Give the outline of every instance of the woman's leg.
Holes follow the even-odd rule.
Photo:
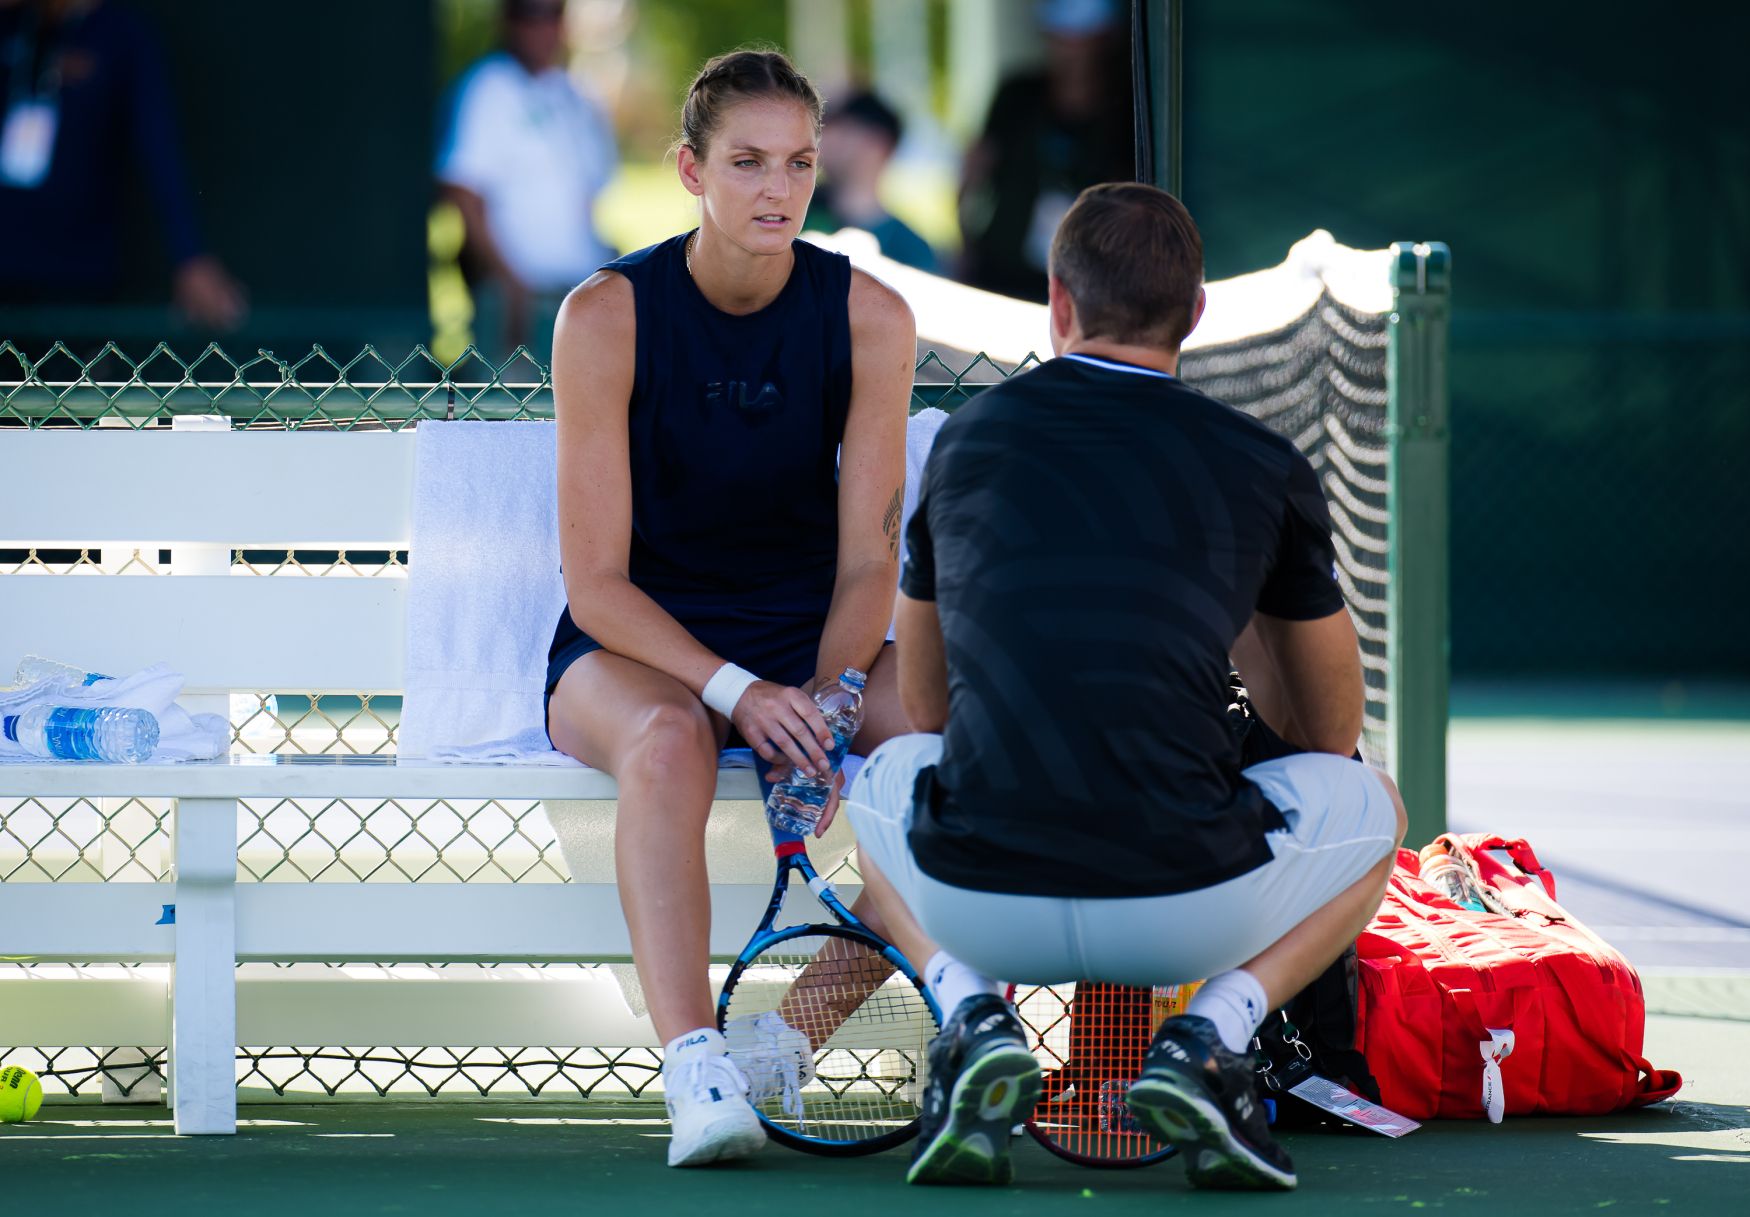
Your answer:
[[[665,1042],[694,1029],[716,1025],[707,973],[710,909],[704,835],[718,772],[719,729],[699,699],[674,678],[628,658],[596,650],[568,667],[555,690],[549,708],[549,734],[556,748],[615,776],[620,790],[615,837],[618,886],[640,979],[658,1036]]]

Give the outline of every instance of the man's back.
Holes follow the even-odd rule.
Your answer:
[[[1155,895],[1204,887],[1249,871],[1272,856],[1263,835],[1284,822],[1258,789],[1244,780],[1225,716],[1229,651],[1255,610],[1291,620],[1324,617],[1343,607],[1332,575],[1328,519],[1313,470],[1285,438],[1173,379],[1132,366],[1074,356],[1055,361],[986,392],[945,426],[932,455],[911,534],[906,594],[937,601],[946,646],[950,699],[944,758],[912,827],[912,845],[924,870],[958,887],[1065,896]]]

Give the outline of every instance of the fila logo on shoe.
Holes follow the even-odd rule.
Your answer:
[[[980,1022],[976,1027],[972,1029],[971,1034],[978,1035],[999,1028],[1007,1021],[1003,1014],[993,1013]]]

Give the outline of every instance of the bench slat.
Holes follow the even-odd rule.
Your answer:
[[[411,979],[406,976],[364,979],[338,973],[324,977],[239,975],[237,986],[237,1041],[245,1045],[332,1044],[383,1044],[443,1047],[473,1042],[562,1046],[661,1047],[647,1017],[633,1017],[611,973],[588,970],[560,977],[549,971],[522,974],[496,969],[475,978],[453,973],[440,980]],[[164,1000],[165,977],[149,973],[120,978],[35,979],[8,987],[6,1035],[24,1044],[161,1045],[168,1043],[171,1015]]]
[[[410,533],[414,432],[230,432],[54,429],[8,432],[0,446],[8,475],[0,481],[0,547],[71,546],[108,542],[217,543],[239,546],[334,548],[405,548]]]
[[[91,763],[0,763],[0,795],[28,797],[293,798],[391,799],[616,800],[618,786],[608,773],[579,767],[462,764],[342,757],[283,758],[238,757],[216,762],[131,765]],[[715,799],[722,801],[757,801],[760,797],[755,773],[749,768],[719,769]]]
[[[31,651],[83,663],[92,670],[126,674],[161,660],[186,676],[188,692],[239,690],[340,692],[401,690],[407,579],[398,577],[92,576],[0,575],[0,633],[16,655]]]
[[[591,883],[457,884],[245,883],[236,885],[236,956],[240,962],[629,961],[630,943],[615,885]],[[163,905],[176,903],[174,883],[13,883],[0,886],[0,953],[40,960],[155,962],[173,958],[176,927],[158,924]],[[742,948],[770,898],[770,883],[713,883],[710,952],[717,959],[732,959]],[[836,888],[843,899],[852,901],[861,889],[852,885]]]

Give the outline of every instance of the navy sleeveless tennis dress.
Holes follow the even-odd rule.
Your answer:
[[[852,379],[848,297],[852,269],[847,258],[797,240],[791,277],[773,303],[750,315],[727,315],[705,300],[685,267],[684,234],[605,265],[633,286],[636,312],[635,374],[629,408],[632,526],[629,579],[715,653],[765,679],[804,688],[812,680],[835,577],[838,534],[837,456],[848,412]],[[549,654],[546,688],[549,698],[567,667],[601,645],[577,627],[566,609],[559,617]]]

